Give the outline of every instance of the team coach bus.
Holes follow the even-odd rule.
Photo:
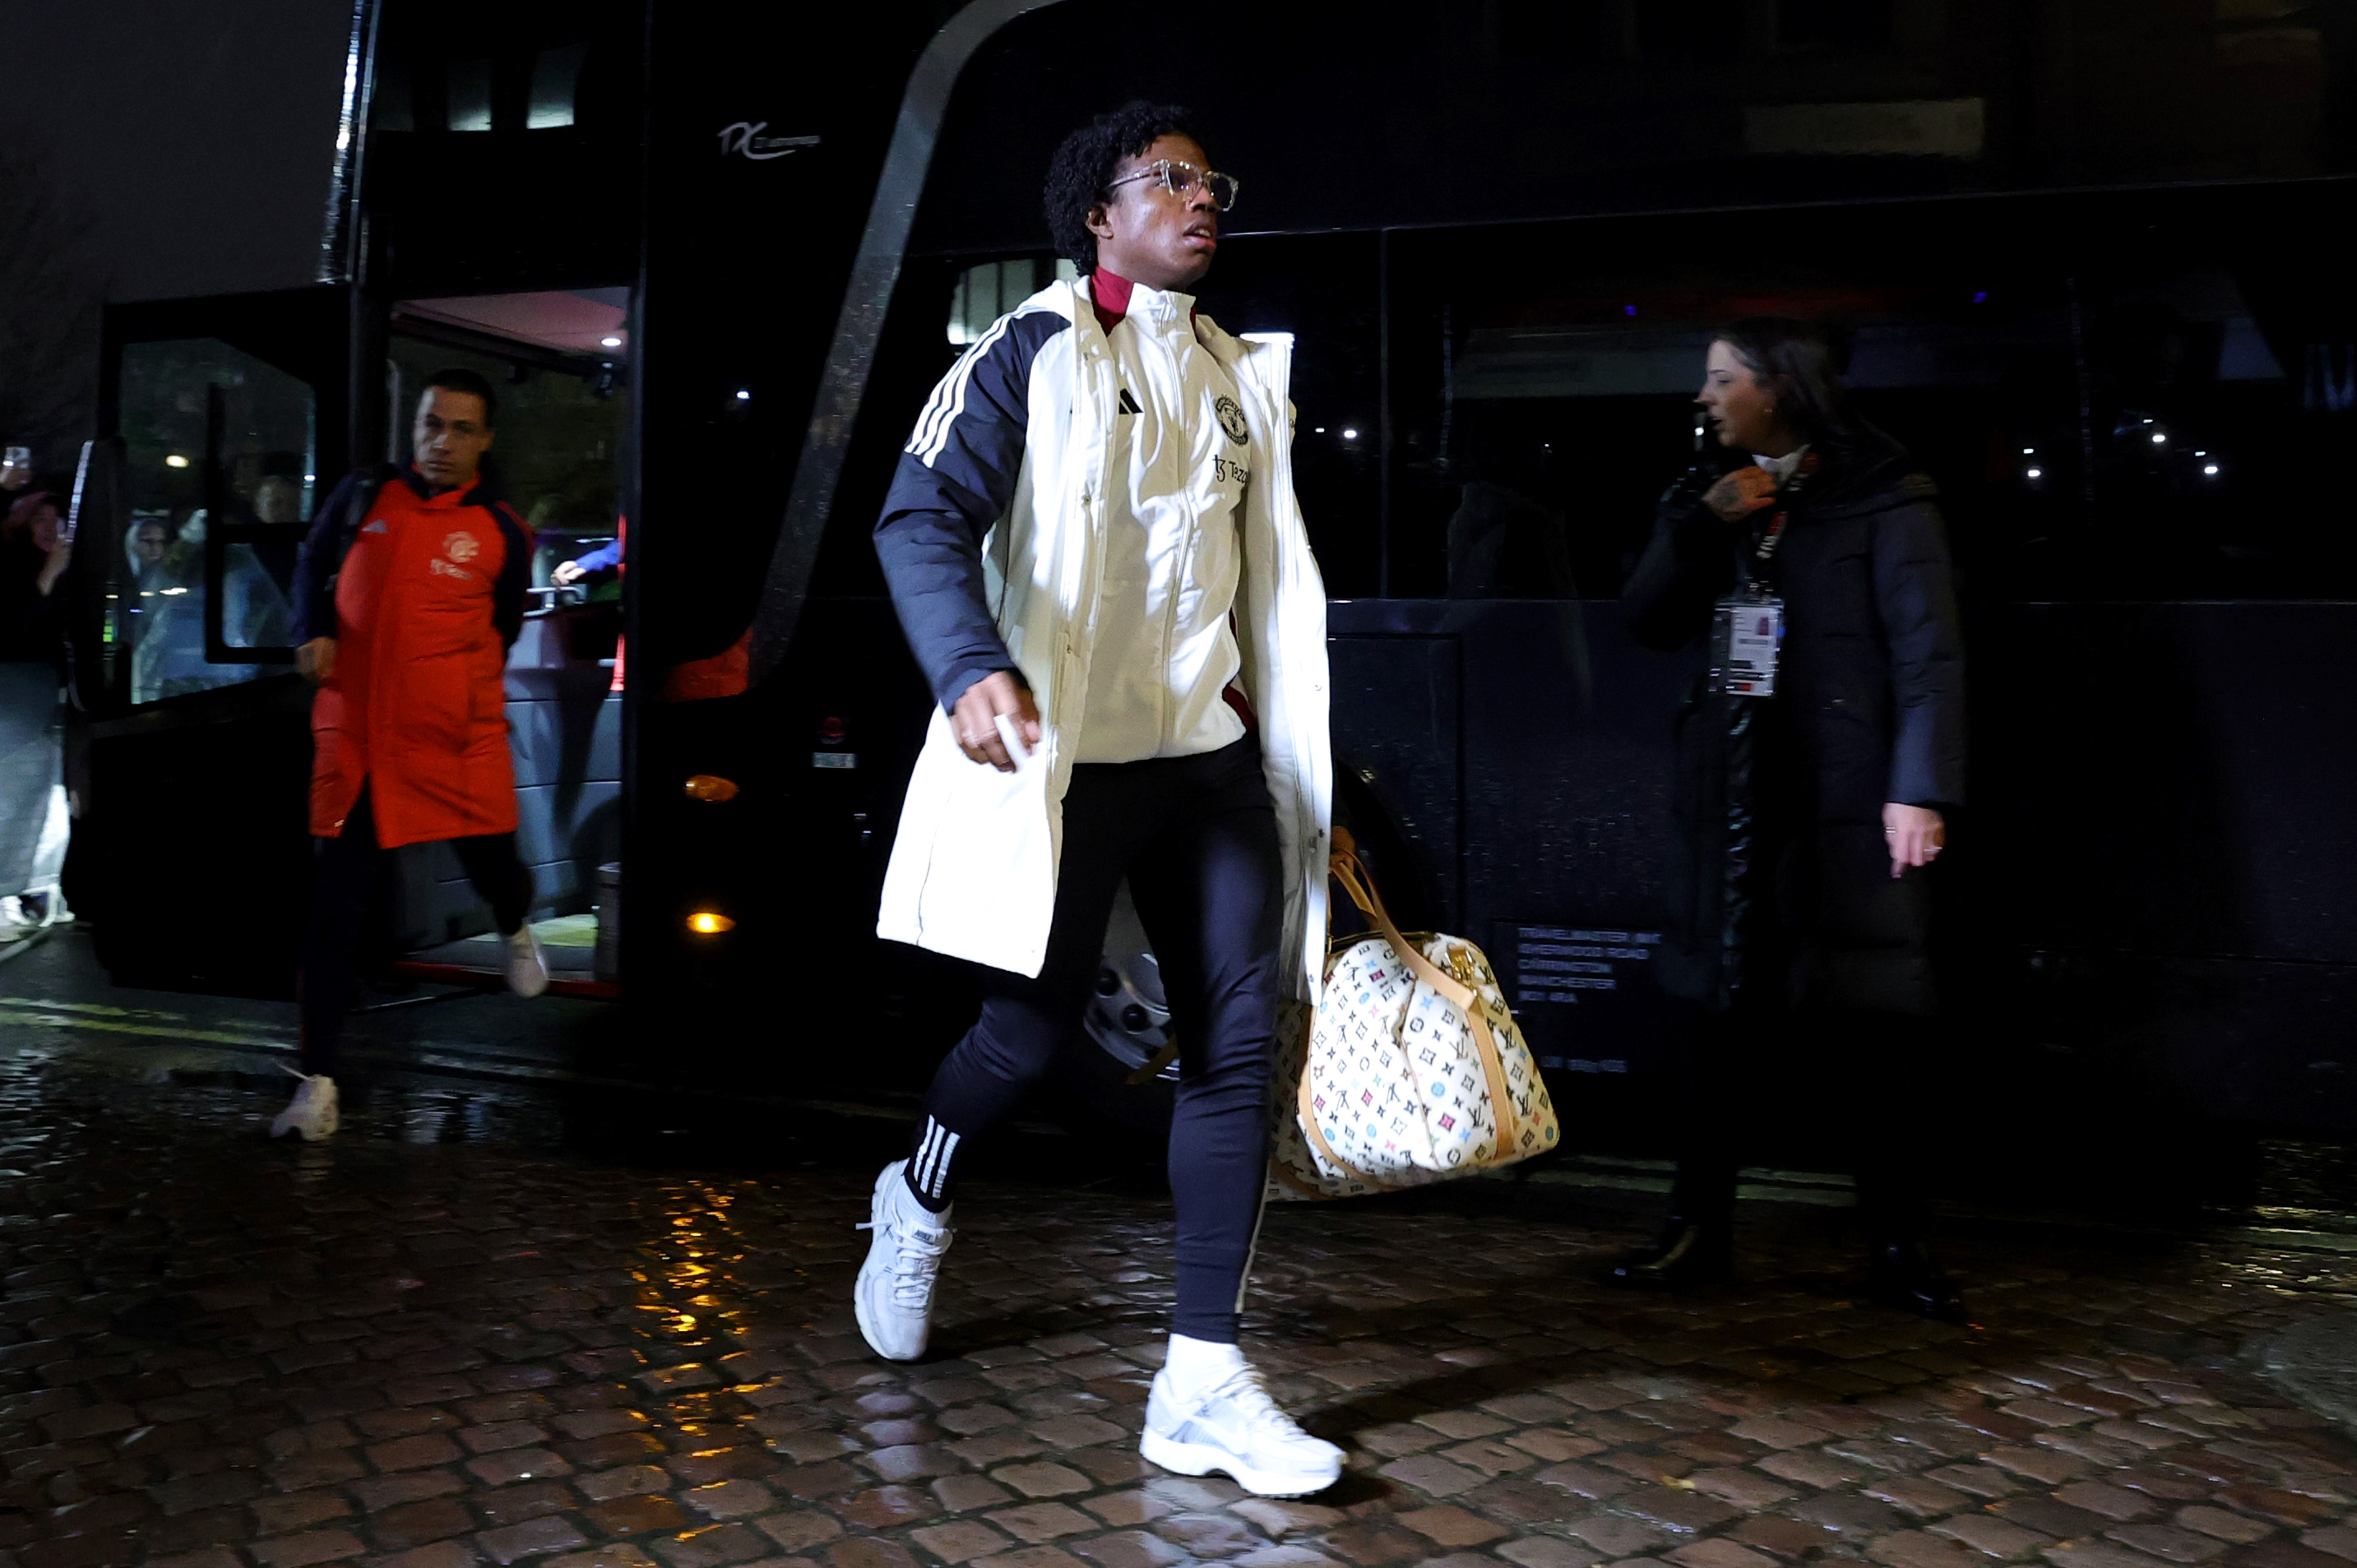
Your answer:
[[[1958,1062],[2016,1127],[2141,1106],[2314,1129],[2356,1127],[2357,765],[2357,550],[2341,472],[2357,430],[2357,308],[2340,274],[2357,132],[2351,38],[2330,7],[2115,0],[1286,0],[1220,17],[1082,0],[899,0],[827,12],[748,3],[484,0],[459,17],[405,0],[360,0],[315,288],[117,308],[106,336],[107,432],[83,476],[86,570],[76,609],[78,901],[124,982],[285,993],[305,903],[306,704],[278,604],[308,510],[349,466],[397,456],[420,378],[456,363],[494,378],[503,484],[535,531],[534,608],[509,671],[526,843],[565,988],[642,1014],[649,1058],[888,1090],[918,1084],[972,1004],[959,973],[873,937],[878,885],[929,701],[891,616],[869,538],[896,456],[932,382],[996,317],[1056,275],[1039,191],[1056,139],[1085,116],[1135,97],[1189,103],[1242,190],[1202,307],[1232,331],[1293,337],[1297,486],[1329,595],[1337,800],[1403,918],[1473,936],[1498,963],[1575,1128],[1643,1102],[1666,1021],[1650,975],[1666,836],[1670,721],[1692,671],[1631,640],[1618,598],[1661,490],[1695,459],[1693,399],[1714,321],[1773,310],[1838,322],[1860,408],[1914,452],[1941,489],[1968,624],[1973,783],[1940,873],[1941,956]],[[1106,1112],[1129,1118],[1156,1090],[1125,1085],[1162,1036],[1151,964],[1118,916],[1082,1058]],[[451,864],[414,851],[383,915],[384,938],[431,975],[463,976],[485,924]],[[619,573],[560,570],[619,536]]]

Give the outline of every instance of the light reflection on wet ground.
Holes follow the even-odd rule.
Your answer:
[[[547,1561],[560,1568],[899,1568],[1002,1559],[1006,1568],[1386,1568],[1429,1563],[1457,1568],[1765,1568],[1835,1560],[1921,1568],[2005,1562],[2094,1568],[2334,1568],[2357,1558],[2357,1448],[2254,1374],[2249,1346],[2357,1300],[2341,1154],[2289,1143],[2262,1146],[2260,1204],[2158,1226],[1956,1214],[1943,1243],[1975,1306],[1974,1326],[1931,1326],[1860,1305],[1852,1213],[1819,1201],[1746,1204],[1740,1288],[1682,1301],[1628,1297],[1596,1286],[1593,1271],[1651,1217],[1658,1172],[1627,1160],[1368,1203],[1272,1212],[1246,1333],[1283,1399],[1352,1453],[1351,1475],[1328,1497],[1279,1506],[1143,1466],[1133,1441],[1170,1292],[1167,1205],[1137,1162],[1100,1161],[1076,1139],[1014,1138],[966,1198],[941,1301],[937,1354],[912,1367],[868,1359],[846,1311],[867,1177],[905,1135],[888,1104],[856,1116],[621,1083],[574,1066],[542,1036],[495,1038],[502,998],[381,1015],[436,1045],[400,1054],[379,1029],[341,1137],[317,1147],[266,1141],[292,1023],[269,1004],[162,998],[60,1005],[0,1001],[0,1568],[274,1568],[359,1559],[411,1568]],[[1760,1173],[1760,1192],[1828,1188],[1804,1173]],[[0,996],[40,996],[0,970]]]

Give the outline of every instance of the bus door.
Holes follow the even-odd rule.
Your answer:
[[[290,992],[308,875],[304,810],[308,771],[307,690],[293,671],[291,581],[307,516],[349,462],[350,291],[330,287],[113,307],[106,316],[100,439],[86,467],[77,558],[84,580],[72,629],[78,790],[75,904],[97,924],[99,954],[119,982],[258,993]]]
[[[499,401],[489,474],[528,526],[533,549],[523,630],[509,655],[505,696],[519,803],[519,848],[534,878],[533,922],[558,994],[616,996],[619,940],[612,924],[621,849],[622,580],[619,564],[626,446],[630,289],[615,286],[402,300],[393,305],[384,356],[387,450],[405,450],[418,395],[437,371],[468,369],[490,381]],[[396,855],[382,933],[402,973],[415,979],[489,985],[501,983],[501,949],[489,915],[447,843],[410,845]]]

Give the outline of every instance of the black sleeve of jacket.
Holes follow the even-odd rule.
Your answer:
[[[1659,503],[1649,545],[1624,586],[1622,599],[1629,610],[1631,633],[1641,645],[1664,651],[1679,650],[1710,632],[1714,604],[1732,589],[1734,575],[1729,527],[1702,504],[1701,494],[1718,476],[1699,466],[1672,486]]]
[[[974,682],[995,671],[1019,671],[997,628],[985,590],[981,541],[1005,512],[1015,492],[1027,445],[1029,371],[1041,346],[1071,325],[1054,311],[1031,311],[1003,318],[957,361],[931,396],[904,452],[875,532],[876,547],[904,633],[936,699],[947,712]]]
[[[1878,607],[1888,643],[1894,711],[1892,758],[1887,801],[1924,806],[1957,806],[1964,801],[1964,677],[1963,639],[1944,531],[1939,513],[1928,501],[1918,501],[1876,518],[1873,564]]]
[[[520,635],[524,616],[532,552],[530,534],[515,513],[505,503],[494,502],[489,508],[500,529],[505,546],[503,564],[493,588],[493,621],[504,646],[511,649]]]
[[[346,513],[367,476],[366,470],[355,470],[338,482],[316,510],[298,557],[293,583],[293,640],[297,646],[319,637],[334,637],[337,625],[329,584],[341,562],[340,538]]]

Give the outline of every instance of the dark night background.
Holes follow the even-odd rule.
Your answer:
[[[0,0],[0,436],[30,442],[44,466],[64,465],[91,421],[97,303],[294,286],[311,280],[317,260],[352,7],[339,0],[86,0],[75,5]]]

